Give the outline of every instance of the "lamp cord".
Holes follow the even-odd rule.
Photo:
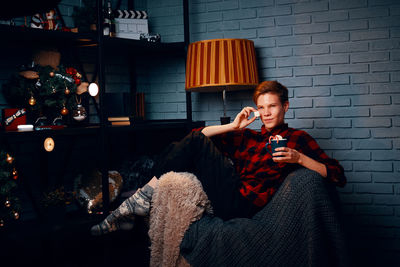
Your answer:
[[[224,117],[226,117],[226,91],[224,88],[223,93],[223,103]]]

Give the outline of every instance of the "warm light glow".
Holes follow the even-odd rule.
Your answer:
[[[90,83],[89,86],[88,90],[90,95],[92,96],[96,96],[98,94],[99,90],[98,85],[95,83]]]
[[[10,165],[12,163],[14,159],[13,158],[13,157],[8,154],[7,155],[6,160]]]
[[[54,150],[55,144],[54,140],[50,137],[49,137],[45,139],[44,144],[44,149],[48,152],[50,152]]]
[[[212,92],[225,90],[227,91],[253,89],[259,84],[258,77],[255,53],[254,42],[246,39],[215,39],[213,40],[207,40],[191,43],[188,48],[186,70],[186,74],[185,89],[189,91],[202,92]]]

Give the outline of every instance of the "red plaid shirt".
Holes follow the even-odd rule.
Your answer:
[[[346,183],[346,179],[344,175],[344,170],[337,160],[328,157],[313,138],[304,131],[291,128],[286,124],[277,127],[270,132],[262,125],[261,133],[247,128],[214,136],[212,138],[217,147],[227,156],[233,161],[237,172],[240,176],[242,183],[240,190],[241,194],[252,201],[254,205],[261,207],[268,203],[283,181],[289,173],[302,166],[298,164],[286,163],[276,163],[272,160],[272,156],[267,152],[265,146],[268,141],[270,136],[280,135],[287,140],[287,147],[294,149],[327,166],[327,179],[331,181],[338,186],[343,187]]]

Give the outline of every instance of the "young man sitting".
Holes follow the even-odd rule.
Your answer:
[[[196,175],[208,197],[214,210],[214,215],[226,220],[239,217],[251,217],[269,202],[288,174],[297,168],[304,167],[314,171],[338,186],[344,186],[346,182],[343,169],[336,159],[329,158],[312,137],[304,131],[291,128],[284,121],[285,113],[289,110],[288,89],[277,81],[264,81],[254,90],[253,99],[257,108],[245,107],[238,113],[233,122],[225,125],[208,126],[194,131],[178,142],[170,145],[158,156],[155,164],[154,177],[147,184],[126,200],[104,220],[91,228],[92,234],[99,235],[120,229],[121,222],[135,215],[144,216],[148,214],[153,191],[157,186],[159,177],[168,171],[183,172],[190,172]],[[278,136],[287,139],[287,146],[279,148],[271,155],[265,146],[273,138]],[[258,118],[250,113],[258,111],[263,124],[260,132],[246,128]]]

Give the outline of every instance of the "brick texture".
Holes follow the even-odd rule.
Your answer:
[[[290,100],[293,115],[287,116],[288,125],[306,130],[315,137],[323,149],[339,160],[345,168],[349,182],[345,189],[340,189],[340,196],[355,235],[367,238],[373,237],[380,245],[377,255],[364,256],[376,263],[380,255],[393,255],[389,251],[400,250],[400,224],[397,224],[400,211],[400,162],[399,150],[400,146],[399,108],[400,103],[399,62],[400,36],[398,28],[400,23],[399,14],[400,3],[396,1],[370,1],[364,0],[344,1],[340,0],[324,1],[266,1],[263,9],[263,1],[251,1],[245,5],[239,5],[238,10],[244,14],[235,18],[242,26],[235,34],[240,37],[242,30],[257,29],[257,36],[253,38],[258,48],[260,72],[260,80],[276,79],[289,87],[294,94]],[[253,6],[257,11],[257,17],[247,19],[243,17]],[[206,118],[202,111],[196,111],[195,119]],[[364,224],[370,225],[367,233],[358,229]],[[392,241],[385,246],[384,237],[390,236]],[[366,249],[374,249],[374,245],[363,244]],[[370,261],[363,259],[354,259],[354,263]],[[209,39],[215,36],[204,33],[204,39]],[[234,92],[239,98],[246,95],[241,92]],[[214,1],[201,1],[207,6]],[[204,23],[193,19],[191,24]],[[195,15],[207,17],[207,12]],[[384,262],[394,262],[394,258],[389,258]],[[218,121],[213,119],[207,124],[213,124]],[[215,105],[220,105],[220,100],[216,99]],[[227,36],[222,32],[219,39]],[[231,14],[232,10],[220,12]],[[382,227],[388,227],[382,234]]]

